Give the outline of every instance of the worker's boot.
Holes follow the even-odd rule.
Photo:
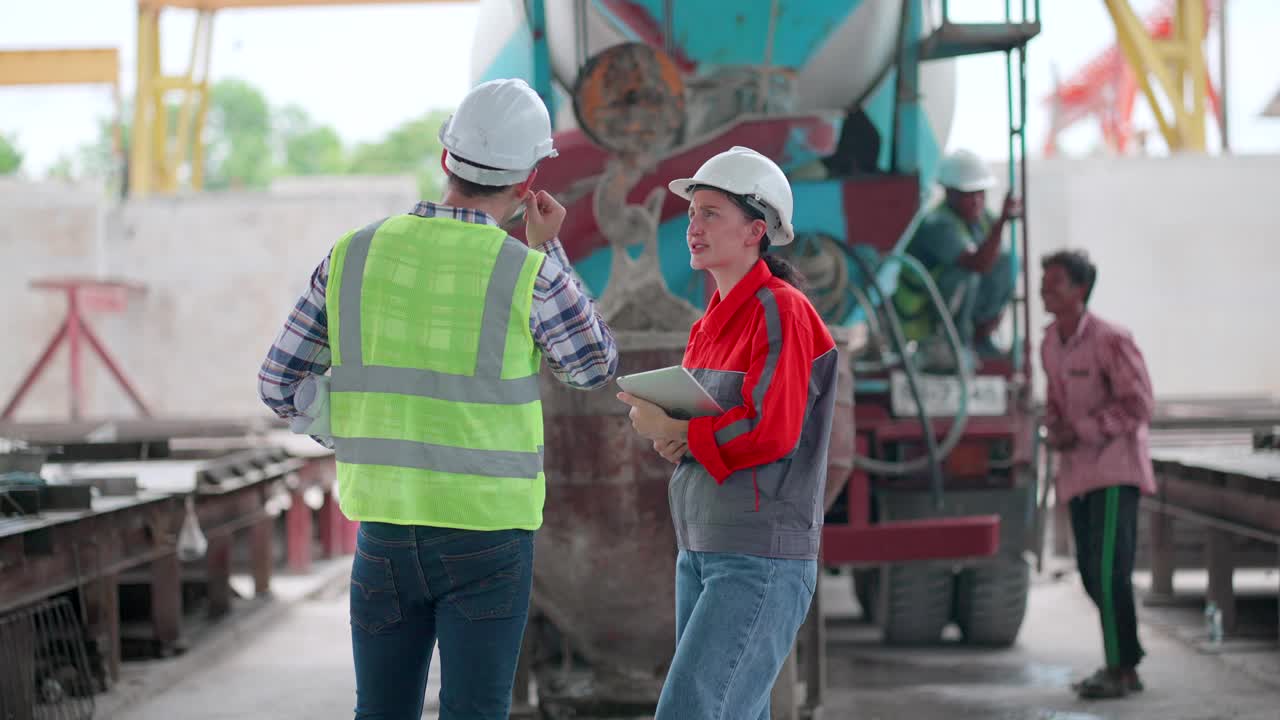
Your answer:
[[[1130,692],[1142,692],[1145,688],[1135,668],[1122,668],[1117,671],[1124,677],[1127,687]],[[1107,668],[1103,667],[1096,670],[1093,675],[1083,680],[1077,681],[1071,685],[1072,689],[1077,691],[1086,683],[1091,681],[1107,672]]]
[[[996,344],[993,337],[1000,323],[1001,314],[994,319],[978,323],[974,326],[974,336],[973,349],[979,358],[987,359],[1004,357],[1009,353]]]
[[[1079,697],[1083,699],[1104,699],[1121,698],[1132,692],[1140,692],[1144,690],[1144,686],[1135,668],[1100,668],[1093,675],[1072,685],[1072,689],[1076,691]]]

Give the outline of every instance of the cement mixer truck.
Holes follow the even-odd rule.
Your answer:
[[[972,371],[928,372],[918,347],[904,339],[890,298],[902,273],[929,276],[903,251],[930,200],[954,111],[956,56],[1003,52],[1008,62],[1009,118],[993,117],[992,134],[1009,133],[1009,183],[1024,196],[1022,116],[1026,43],[1039,32],[1038,6],[979,23],[955,22],[946,4],[920,0],[767,0],[679,3],[669,0],[483,0],[472,55],[472,80],[523,77],[542,95],[556,123],[559,158],[540,169],[539,182],[569,209],[561,237],[580,279],[619,338],[622,374],[679,363],[689,328],[709,299],[708,280],[689,268],[684,204],[664,190],[669,178],[690,176],[705,159],[734,145],[746,145],[775,159],[793,181],[797,238],[788,255],[806,274],[810,296],[842,345],[847,363],[830,460],[822,561],[831,571],[852,572],[859,602],[890,644],[933,644],[953,622],[967,643],[1001,647],[1015,642],[1025,611],[1030,573],[1027,556],[1039,547],[1038,450],[1030,398],[1025,229],[1015,225],[1007,239],[1020,292],[1002,330],[1011,352]],[[545,381],[548,501],[537,545],[532,623],[525,663],[591,668],[590,680],[539,676],[539,697],[579,695],[611,707],[642,709],[655,698],[673,650],[674,539],[667,503],[668,466],[629,430],[625,408],[608,392],[570,392]],[[807,666],[821,665],[820,612],[811,635]],[[959,360],[964,350],[946,321],[944,344]],[[935,310],[949,318],[935,292]]]

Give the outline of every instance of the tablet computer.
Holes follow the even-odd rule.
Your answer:
[[[674,418],[681,419],[720,414],[725,412],[714,399],[696,380],[688,370],[679,365],[666,368],[617,377],[617,383],[624,391],[658,405]]]

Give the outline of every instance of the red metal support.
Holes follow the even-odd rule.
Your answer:
[[[30,370],[21,381],[0,415],[0,419],[6,420],[11,418],[31,388],[47,368],[58,347],[66,340],[69,356],[70,419],[79,420],[83,407],[83,383],[81,349],[81,339],[85,340],[134,403],[141,415],[148,418],[151,413],[133,386],[85,320],[84,313],[89,305],[104,310],[123,310],[126,294],[144,292],[143,286],[129,282],[83,278],[54,278],[32,281],[31,288],[39,290],[54,290],[64,292],[67,302],[66,315],[61,325]]]
[[[154,635],[161,656],[166,657],[174,652],[181,633],[182,609],[181,565],[176,553],[170,552],[157,558],[152,562],[150,587],[151,599],[151,617],[154,630]]]
[[[871,488],[869,474],[858,469],[850,474],[846,493],[848,517],[848,524],[825,524],[822,530],[821,560],[827,566],[855,564],[863,565],[933,559],[962,559],[992,556],[999,548],[1000,517],[992,515],[935,518],[917,520],[871,523]],[[866,455],[870,441],[866,432],[859,432],[855,443],[859,454]]]
[[[252,526],[251,535],[251,546],[252,566],[255,588],[255,595],[259,596],[268,595],[271,591],[270,586],[272,571],[273,559],[274,518],[264,513]]]
[[[285,514],[287,562],[290,571],[298,573],[310,572],[312,556],[313,511],[305,503],[303,489],[294,489],[292,493],[292,502]]]
[[[321,552],[323,558],[331,558],[344,553],[343,544],[343,527],[350,522],[343,516],[336,500],[331,493],[326,492],[325,501],[319,513],[319,531],[321,542]]]
[[[80,327],[80,331],[108,370],[138,409],[143,416],[149,417],[150,413],[140,395],[109,353],[103,344],[89,326],[85,324]]]
[[[54,353],[68,333],[69,319],[64,319],[63,323],[31,369],[21,382],[18,388],[0,415],[0,419],[9,419],[23,398],[50,361]]]
[[[208,617],[212,619],[220,618],[231,610],[231,589],[230,585],[231,565],[234,537],[234,533],[224,533],[219,535],[211,535],[208,539],[208,546],[205,560],[206,564]]]
[[[73,420],[79,419],[81,415],[83,388],[80,349],[81,325],[81,317],[78,293],[74,291],[67,291],[67,339],[71,394],[70,395],[70,415]]]
[[[1173,580],[1176,558],[1174,550],[1173,518],[1165,512],[1149,513],[1151,553],[1151,594],[1170,599],[1173,595]]]
[[[120,681],[121,656],[119,590],[119,572],[109,572],[104,574],[96,580],[85,585],[86,606],[85,611],[88,635],[97,641],[99,652],[110,687]]]
[[[1206,599],[1216,603],[1221,612],[1224,633],[1231,634],[1236,630],[1237,613],[1236,598],[1233,584],[1234,562],[1232,547],[1233,536],[1229,531],[1215,527],[1207,528],[1206,563],[1208,574],[1208,586]]]
[[[849,476],[846,495],[847,505],[848,525],[854,527],[866,527],[870,524],[871,516],[871,495],[870,478],[867,472],[857,468]],[[869,452],[870,442],[867,434],[859,433],[856,440],[856,452],[865,458]]]
[[[885,522],[863,527],[828,525],[823,526],[822,558],[826,565],[897,563],[917,560],[962,559],[993,556],[999,548],[1000,519],[995,515],[986,515]]]

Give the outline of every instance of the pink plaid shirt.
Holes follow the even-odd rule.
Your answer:
[[[1142,355],[1128,331],[1086,312],[1075,334],[1065,341],[1060,338],[1056,322],[1048,327],[1041,348],[1042,363],[1048,380],[1047,423],[1065,422],[1073,428],[1079,439],[1077,447],[1060,454],[1056,479],[1057,496],[1061,502],[1100,488],[1117,485],[1135,485],[1145,494],[1154,494],[1156,489],[1149,451],[1149,425],[1154,407],[1153,389]]]

